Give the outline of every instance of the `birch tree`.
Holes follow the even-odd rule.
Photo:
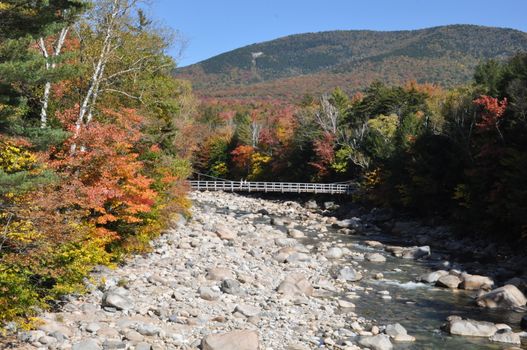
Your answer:
[[[52,51],[48,52],[44,38],[45,37],[40,37],[38,41],[38,45],[46,61],[45,65],[47,71],[56,69],[56,59],[60,54],[70,27],[63,27],[60,31],[56,40],[55,45],[52,46]],[[51,88],[51,82],[47,81],[44,87],[44,91],[41,103],[42,103],[40,115],[40,127],[43,129],[47,127],[47,120],[49,99]]]
[[[97,106],[104,97],[111,95],[115,98],[123,98],[131,104],[143,104],[147,100],[151,102],[154,87],[148,80],[154,81],[154,76],[158,77],[160,71],[166,70],[167,74],[174,66],[173,59],[163,54],[173,38],[169,34],[163,33],[158,28],[154,28],[144,15],[139,6],[140,0],[100,0],[84,20],[74,29],[81,45],[81,61],[88,69],[89,73],[86,77],[87,84],[83,90],[82,98],[79,102],[79,109],[74,128],[74,140],[89,125],[97,111]],[[73,155],[78,147],[77,142],[73,142],[70,151]],[[81,145],[81,149],[85,150],[85,145]]]

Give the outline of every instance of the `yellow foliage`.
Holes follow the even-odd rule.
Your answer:
[[[365,173],[364,176],[363,185],[367,188],[373,188],[380,184],[382,181],[381,172],[379,168],[377,168],[372,170]]]
[[[251,155],[251,170],[248,176],[247,177],[248,180],[257,180],[264,171],[265,166],[269,163],[270,163],[272,159],[270,156],[257,152],[256,152]]]
[[[399,122],[399,117],[395,114],[390,114],[389,116],[381,115],[375,118],[369,119],[367,123],[368,127],[376,131],[387,141],[391,139],[395,135]]]
[[[32,222],[28,220],[11,220],[11,213],[4,212],[0,212],[0,222],[5,222],[4,230],[4,234],[7,239],[15,241],[19,243],[30,243],[36,240],[41,237],[41,236],[35,228]]]
[[[29,170],[33,169],[35,165],[37,160],[35,155],[30,152],[12,144],[5,142],[0,142],[0,169],[7,173],[12,173],[25,170]]]

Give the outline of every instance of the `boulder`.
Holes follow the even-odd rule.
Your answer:
[[[473,275],[465,273],[461,275],[462,281],[459,288],[467,290],[480,290],[478,289],[490,290],[494,284],[494,281],[488,277],[479,275]]]
[[[482,337],[489,337],[494,335],[498,330],[495,324],[488,322],[478,321],[467,319],[452,318],[447,326],[447,329],[450,334],[457,335],[465,336]]]
[[[458,288],[462,280],[458,277],[453,275],[446,275],[441,277],[437,280],[435,285],[441,287],[447,288],[454,289]]]
[[[154,336],[158,335],[161,331],[161,328],[153,324],[147,323],[141,323],[136,326],[136,331],[140,334],[146,336]]]
[[[431,254],[431,251],[429,246],[420,246],[422,247],[417,247],[405,248],[402,257],[404,259],[418,259],[422,258]]]
[[[233,240],[237,237],[236,233],[226,226],[222,224],[217,224],[215,228],[215,232],[218,237],[223,240]]]
[[[342,258],[344,254],[341,248],[337,247],[332,247],[326,252],[325,257],[329,259],[338,259]]]
[[[378,253],[369,253],[365,255],[365,259],[371,262],[375,262],[379,263],[386,262],[386,259],[382,254]]]
[[[345,267],[341,269],[340,268],[338,275],[337,274],[337,279],[354,282],[362,279],[362,274],[351,267]]]
[[[273,255],[273,259],[274,259],[277,261],[282,263],[287,261],[288,257],[293,254],[297,252],[297,250],[293,247],[284,247],[280,249]]]
[[[145,342],[140,342],[135,346],[135,350],[151,350],[152,348],[150,344]]]
[[[306,202],[304,206],[307,209],[311,209],[313,210],[318,209],[318,205],[316,201],[314,200],[310,200]]]
[[[219,267],[213,267],[215,268],[210,268],[207,272],[206,279],[211,280],[218,281],[222,281],[226,279],[234,279],[234,276],[230,269]]]
[[[407,334],[407,331],[401,324],[397,323],[395,324],[391,324],[386,326],[385,333],[389,336],[395,341],[400,342],[410,342],[415,341],[415,337],[412,336]]]
[[[377,248],[382,248],[384,246],[381,242],[372,240],[367,240],[363,243],[370,247]]]
[[[258,350],[259,346],[258,335],[255,331],[233,331],[222,334],[212,334],[205,337],[201,342],[202,350]]]
[[[487,293],[480,296],[476,299],[477,304],[482,307],[493,308],[515,308],[525,306],[527,299],[519,289],[513,285],[505,285],[505,286],[495,289]]]
[[[198,292],[201,298],[205,300],[212,301],[217,300],[220,296],[220,295],[219,291],[207,286],[203,286],[198,289]]]
[[[380,335],[363,337],[359,340],[359,344],[362,346],[369,348],[373,350],[389,350],[393,349],[393,346],[388,335],[382,334],[378,334]]]
[[[448,272],[444,270],[437,270],[439,271],[435,271],[425,274],[422,275],[417,279],[421,282],[432,283],[436,283],[438,279],[444,276],[448,275]]]
[[[95,339],[88,339],[74,344],[73,343],[72,350],[100,350],[101,348],[98,344]]]
[[[236,313],[237,312],[241,314],[246,317],[252,317],[260,315],[261,309],[255,306],[253,306],[245,304],[240,304],[235,307],[234,313],[235,312]]]
[[[280,247],[293,247],[298,244],[297,240],[296,240],[292,238],[276,238],[274,241],[275,244]]]
[[[504,329],[505,330],[500,330],[490,337],[489,340],[495,342],[508,343],[510,344],[521,345],[521,339],[519,335],[520,334],[515,333],[510,330]]]
[[[279,286],[277,290],[278,292],[287,296],[298,296],[303,295],[308,296],[312,296],[314,290],[311,284],[302,274],[298,273],[294,273],[287,276],[284,280]]]
[[[133,303],[128,297],[128,292],[123,288],[119,287],[108,291],[103,296],[102,302],[102,306],[107,307],[113,307],[119,310],[129,310],[133,308]]]
[[[291,228],[289,229],[288,230],[288,234],[290,237],[295,239],[302,238],[305,236],[303,232],[297,229]]]
[[[221,286],[221,291],[227,294],[236,295],[240,295],[244,292],[242,288],[241,287],[241,283],[236,280],[230,279],[226,279],[222,281]]]

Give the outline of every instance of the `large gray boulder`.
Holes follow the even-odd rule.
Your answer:
[[[457,335],[465,336],[482,337],[489,337],[494,335],[498,330],[495,324],[488,322],[478,321],[467,319],[463,319],[455,317],[448,322],[447,329],[450,334]]]
[[[399,342],[410,342],[415,341],[415,337],[412,336],[407,334],[407,331],[401,324],[397,323],[395,324],[391,324],[386,326],[385,333],[393,339],[394,341]]]
[[[124,288],[118,287],[119,288],[112,289],[108,291],[103,295],[102,304],[103,307],[113,307],[119,310],[129,310],[133,308],[133,302],[128,297],[128,292]]]
[[[338,247],[332,247],[326,252],[325,257],[329,259],[338,259],[342,258],[344,254],[342,249]]]
[[[201,342],[202,350],[258,350],[259,344],[258,335],[255,331],[233,331],[222,334],[212,334],[205,337]]]
[[[392,350],[393,346],[388,335],[382,334],[378,334],[380,335],[363,337],[359,340],[359,344],[362,346],[369,348],[373,350]]]
[[[493,308],[515,308],[525,306],[527,302],[527,299],[519,289],[513,285],[505,285],[505,286],[495,289],[487,293],[480,296],[476,299],[477,304],[482,307]]]
[[[432,283],[436,283],[438,279],[444,276],[448,275],[448,272],[444,270],[437,270],[439,271],[435,271],[425,274],[422,275],[417,279],[421,282]]]

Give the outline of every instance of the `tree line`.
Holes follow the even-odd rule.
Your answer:
[[[504,61],[489,60],[476,67],[472,83],[448,89],[434,85],[412,82],[399,86],[390,86],[377,81],[351,97],[339,88],[318,98],[307,95],[292,106],[279,101],[253,102],[211,100],[200,107],[199,122],[208,132],[195,155],[195,166],[201,171],[217,177],[235,179],[287,181],[360,181],[360,191],[356,197],[375,205],[401,209],[420,216],[439,216],[458,224],[461,233],[509,239],[514,245],[527,239],[527,186],[524,180],[527,174],[527,54],[520,53]]]

